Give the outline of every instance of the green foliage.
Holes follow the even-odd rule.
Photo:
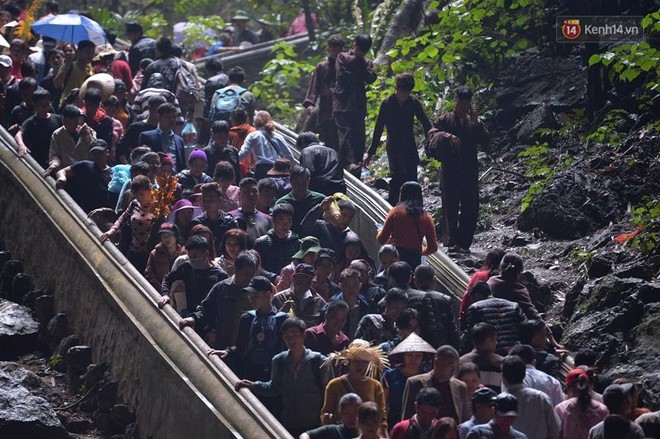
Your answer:
[[[302,109],[302,105],[293,100],[292,93],[300,88],[301,79],[310,75],[316,65],[311,60],[300,61],[293,45],[287,42],[279,42],[272,47],[275,57],[266,64],[262,71],[262,79],[252,84],[251,91],[257,99],[268,100],[268,108],[274,118],[286,124],[294,124]]]
[[[190,53],[196,48],[199,43],[204,44],[208,47],[212,46],[218,39],[215,32],[216,30],[225,28],[225,21],[219,15],[213,15],[209,16],[190,16],[187,21],[192,24],[192,25],[184,29],[182,33],[184,37],[183,44],[184,49]],[[210,29],[213,33],[209,32]]]
[[[551,149],[546,142],[541,143],[537,142],[519,153],[518,157],[522,159],[527,168],[525,176],[534,179],[523,199],[521,204],[520,211],[523,212],[529,207],[535,197],[543,191],[550,180],[559,170],[567,169],[573,160],[569,157],[562,159],[561,156],[557,156],[556,151]]]
[[[130,10],[124,13],[123,15],[115,11],[112,11],[107,8],[102,8],[90,7],[89,11],[93,19],[97,22],[104,28],[108,28],[116,30],[118,34],[124,37],[125,25],[130,22],[140,21],[143,15],[141,11],[137,10]]]
[[[587,62],[590,67],[599,64],[605,67],[612,81],[621,81],[625,83],[634,83],[639,86],[640,93],[638,99],[641,110],[650,110],[653,104],[660,96],[660,51],[656,45],[652,45],[647,41],[632,43],[624,43],[604,53],[592,55]],[[642,25],[648,41],[654,38],[660,33],[660,9],[642,18]]]
[[[585,137],[585,140],[591,143],[608,144],[615,148],[617,148],[622,145],[625,135],[626,134],[621,131],[628,118],[634,117],[623,109],[615,109],[608,112],[604,117],[602,121],[596,129],[590,134]]]
[[[507,60],[521,51],[540,43],[542,39],[543,13],[543,2],[539,0],[512,0],[506,6],[504,0],[466,0],[451,2],[438,11],[437,24],[428,25],[421,35],[401,38],[387,54],[392,59],[391,68],[394,74],[406,71],[414,72],[420,85],[419,92],[426,101],[435,102],[439,96],[446,96],[449,89],[460,83],[475,89],[490,87],[489,80],[497,73]],[[432,10],[439,7],[440,3],[436,0],[431,2],[427,9]]]
[[[54,368],[61,364],[63,361],[63,360],[62,356],[58,355],[54,355],[52,356],[51,356],[48,363],[49,365],[49,367]]]
[[[588,273],[588,266],[591,262],[596,253],[587,249],[583,247],[576,247],[572,253],[572,257],[577,264],[579,264],[579,268],[586,276]]]
[[[638,249],[642,254],[647,254],[657,249],[658,243],[660,240],[660,201],[645,196],[642,200],[642,204],[634,208],[631,212],[631,223],[636,226],[643,228],[638,234],[628,241],[630,246]]]

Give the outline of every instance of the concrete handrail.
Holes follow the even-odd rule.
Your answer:
[[[210,427],[210,430],[224,431],[221,437],[270,438],[291,438],[288,433],[259,401],[247,390],[235,392],[233,386],[238,379],[224,363],[216,357],[210,358],[206,355],[207,345],[194,331],[188,328],[181,332],[177,327],[179,316],[173,308],[167,307],[163,310],[158,309],[157,300],[160,296],[144,278],[111,243],[101,244],[98,239],[100,232],[96,226],[64,191],[56,191],[53,180],[42,178],[43,169],[29,156],[19,158],[14,140],[5,130],[0,129],[0,169],[10,174],[16,184],[28,194],[43,214],[62,235],[71,247],[94,272],[104,287],[105,298],[126,316],[143,341],[152,349],[158,352],[162,362],[167,363],[188,392],[185,398],[195,398],[208,410],[203,416],[197,413],[197,418],[202,417],[205,422],[214,422],[223,427]],[[110,364],[121,361],[117,356],[122,354],[106,351]],[[139,421],[141,409],[146,403],[137,406]],[[195,406],[189,399],[181,404]],[[163,392],[169,383],[162,382]],[[165,411],[176,409],[169,406]],[[85,333],[80,336],[85,341]]]

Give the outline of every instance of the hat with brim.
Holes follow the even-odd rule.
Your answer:
[[[175,224],[168,222],[162,223],[159,229],[158,232],[159,235],[164,234],[169,234],[174,236],[178,238],[179,234],[179,232],[178,228]]]
[[[115,50],[112,46],[108,45],[108,46],[103,47],[98,51],[96,56],[92,59],[95,61],[99,61],[104,58],[108,56],[114,56],[120,53],[119,51]]]
[[[97,139],[92,142],[89,150],[90,154],[94,152],[100,152],[100,151],[104,152],[108,150],[108,146],[106,142],[105,141],[101,139]]]
[[[231,19],[232,23],[234,21],[248,21],[251,19],[244,10],[237,10],[235,14]]]
[[[275,26],[277,23],[261,18],[255,20],[260,24],[264,26]]]
[[[115,86],[114,78],[112,75],[105,73],[98,73],[91,76],[85,80],[80,88],[79,95],[83,101],[88,88],[97,88],[101,93],[102,101],[106,100],[113,94]]]
[[[369,342],[359,339],[355,339],[350,343],[348,347],[340,352],[336,352],[329,354],[323,365],[327,365],[339,362],[356,361],[370,362],[367,371],[367,376],[371,377],[379,375],[385,368],[389,367],[389,361],[380,347],[374,346],[370,346]]]
[[[430,355],[435,355],[436,351],[433,347],[417,334],[413,332],[396,346],[389,354],[390,358],[400,358],[406,353],[420,353]]]
[[[200,215],[203,213],[203,209],[199,207],[193,206],[191,201],[187,199],[181,199],[175,203],[167,217],[167,221],[171,223],[175,223],[176,214],[181,211],[189,209],[193,211],[193,218]]]
[[[293,255],[292,259],[303,259],[307,254],[312,253],[317,253],[321,250],[320,243],[317,237],[309,236],[302,239],[300,243],[300,248],[298,252]]]
[[[517,399],[514,395],[507,393],[501,393],[495,398],[494,403],[497,415],[504,417],[518,417],[518,403]]]
[[[279,158],[274,162],[273,166],[267,173],[268,176],[289,176],[291,171],[291,162],[287,159]]]
[[[247,287],[243,288],[243,290],[249,293],[270,292],[272,291],[272,283],[266,278],[262,276],[257,276],[252,279]]]

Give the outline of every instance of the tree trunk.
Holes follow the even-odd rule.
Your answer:
[[[305,22],[308,34],[309,41],[316,41],[314,22],[312,16],[311,8],[310,7],[309,0],[302,0],[302,4],[305,17]]]
[[[423,12],[424,0],[404,0],[402,5],[393,18],[391,23],[384,37],[378,54],[374,63],[384,65],[388,63],[387,53],[394,45],[399,38],[415,34],[423,18]]]

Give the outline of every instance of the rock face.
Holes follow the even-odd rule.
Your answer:
[[[33,395],[25,385],[40,381],[38,377],[14,363],[8,363],[0,362],[0,437],[8,438],[52,439],[67,438],[68,435],[55,413],[50,406],[43,398]]]
[[[660,406],[660,346],[657,341],[660,334],[660,282],[648,282],[634,277],[622,278],[609,274],[606,277],[588,282],[582,289],[576,288],[567,295],[565,314],[571,316],[562,341],[570,349],[576,351],[583,348],[590,348],[599,354],[597,365],[608,371],[606,375],[610,378],[625,377],[641,382],[646,391],[641,395],[643,406],[656,407]]]
[[[39,325],[37,321],[32,317],[28,308],[9,301],[0,301],[0,359],[11,359],[20,353],[32,350],[36,345],[38,337]]]
[[[552,238],[559,239],[574,239],[583,237],[619,218],[625,211],[626,202],[619,196],[620,192],[618,188],[612,187],[615,183],[608,181],[594,181],[592,177],[575,173],[559,173],[550,182],[540,194],[534,198],[531,204],[518,218],[518,228],[523,231],[531,231],[538,228]]]

